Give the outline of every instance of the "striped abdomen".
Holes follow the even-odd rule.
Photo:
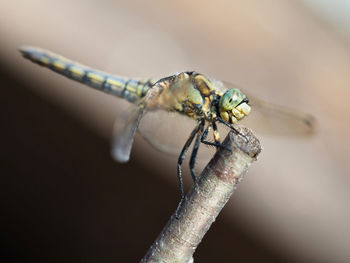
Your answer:
[[[144,97],[148,90],[153,85],[155,81],[150,79],[144,80],[138,80],[109,74],[104,72],[98,71],[53,53],[49,51],[33,47],[21,47],[20,50],[24,57],[40,65],[48,68],[71,79],[78,81],[94,88],[113,95],[127,99],[130,102],[135,102]]]

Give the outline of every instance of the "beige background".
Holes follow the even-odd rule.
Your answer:
[[[225,217],[230,217],[230,212],[240,215],[242,227],[255,234],[263,241],[301,261],[344,262],[349,260],[350,216],[348,201],[350,197],[349,124],[350,47],[349,40],[308,6],[298,1],[251,0],[247,1],[96,1],[0,0],[0,53],[10,69],[14,70],[21,81],[38,83],[35,92],[58,104],[64,110],[81,119],[99,134],[109,138],[114,120],[120,110],[127,107],[126,103],[73,82],[23,60],[15,49],[22,44],[43,47],[99,69],[121,75],[145,77],[163,77],[179,71],[194,70],[235,83],[270,101],[289,106],[311,113],[317,118],[319,127],[316,135],[309,139],[274,137],[261,137],[264,151],[247,176],[230,202]],[[139,162],[152,166],[156,173],[171,184],[176,184],[176,158],[157,153],[138,137],[132,157]]]

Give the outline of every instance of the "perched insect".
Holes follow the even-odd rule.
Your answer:
[[[221,123],[237,133],[233,125],[251,113],[251,96],[247,97],[241,90],[230,84],[209,79],[203,75],[196,72],[184,72],[158,80],[129,78],[113,75],[95,70],[43,49],[32,47],[23,47],[19,50],[26,58],[40,65],[48,68],[69,78],[80,82],[109,94],[124,98],[135,105],[132,110],[123,113],[116,126],[112,152],[115,159],[120,162],[125,162],[129,160],[132,144],[141,120],[145,114],[158,110],[177,113],[193,119],[197,123],[184,145],[178,158],[177,171],[181,194],[181,201],[185,198],[182,179],[181,166],[188,150],[194,140],[194,144],[190,160],[190,169],[193,180],[198,181],[194,168],[200,143],[217,147],[223,147],[220,141],[217,123]],[[305,134],[312,133],[314,122],[311,116],[289,110],[255,99],[253,104],[257,111],[262,112],[262,124],[281,123],[286,126],[288,131]],[[163,150],[167,149],[146,131],[143,135],[156,148]],[[214,141],[210,141],[206,138],[212,129]]]

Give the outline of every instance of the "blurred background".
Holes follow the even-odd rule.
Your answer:
[[[17,50],[20,45],[40,46],[95,68],[120,75],[161,78],[180,71],[193,70],[246,87],[258,97],[312,114],[318,119],[318,131],[314,136],[305,138],[261,135],[264,150],[206,236],[194,255],[197,262],[350,262],[350,211],[348,203],[350,196],[349,123],[350,69],[350,3],[345,0],[317,0],[179,1],[102,1],[0,0],[0,66],[1,94],[0,98],[1,134],[1,182],[0,195],[1,219],[0,262],[138,262],[146,252],[176,207],[179,197],[176,175],[176,158],[159,153],[138,137],[129,163],[121,165],[111,160],[109,142],[114,120],[120,111],[128,107],[127,103],[69,80],[22,58]],[[187,173],[185,183],[189,188],[191,178]]]

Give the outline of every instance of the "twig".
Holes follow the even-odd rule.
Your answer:
[[[259,141],[248,128],[238,128],[240,134],[229,133],[223,144],[227,147],[232,148],[231,152],[224,149],[219,149],[212,159],[203,171],[197,184],[189,192],[179,211],[178,218],[173,215],[145,256],[141,261],[142,263],[157,262],[182,262],[184,263],[193,262],[192,255],[211,225],[215,220],[218,214],[227,202],[251,164],[260,152],[261,148]]]

